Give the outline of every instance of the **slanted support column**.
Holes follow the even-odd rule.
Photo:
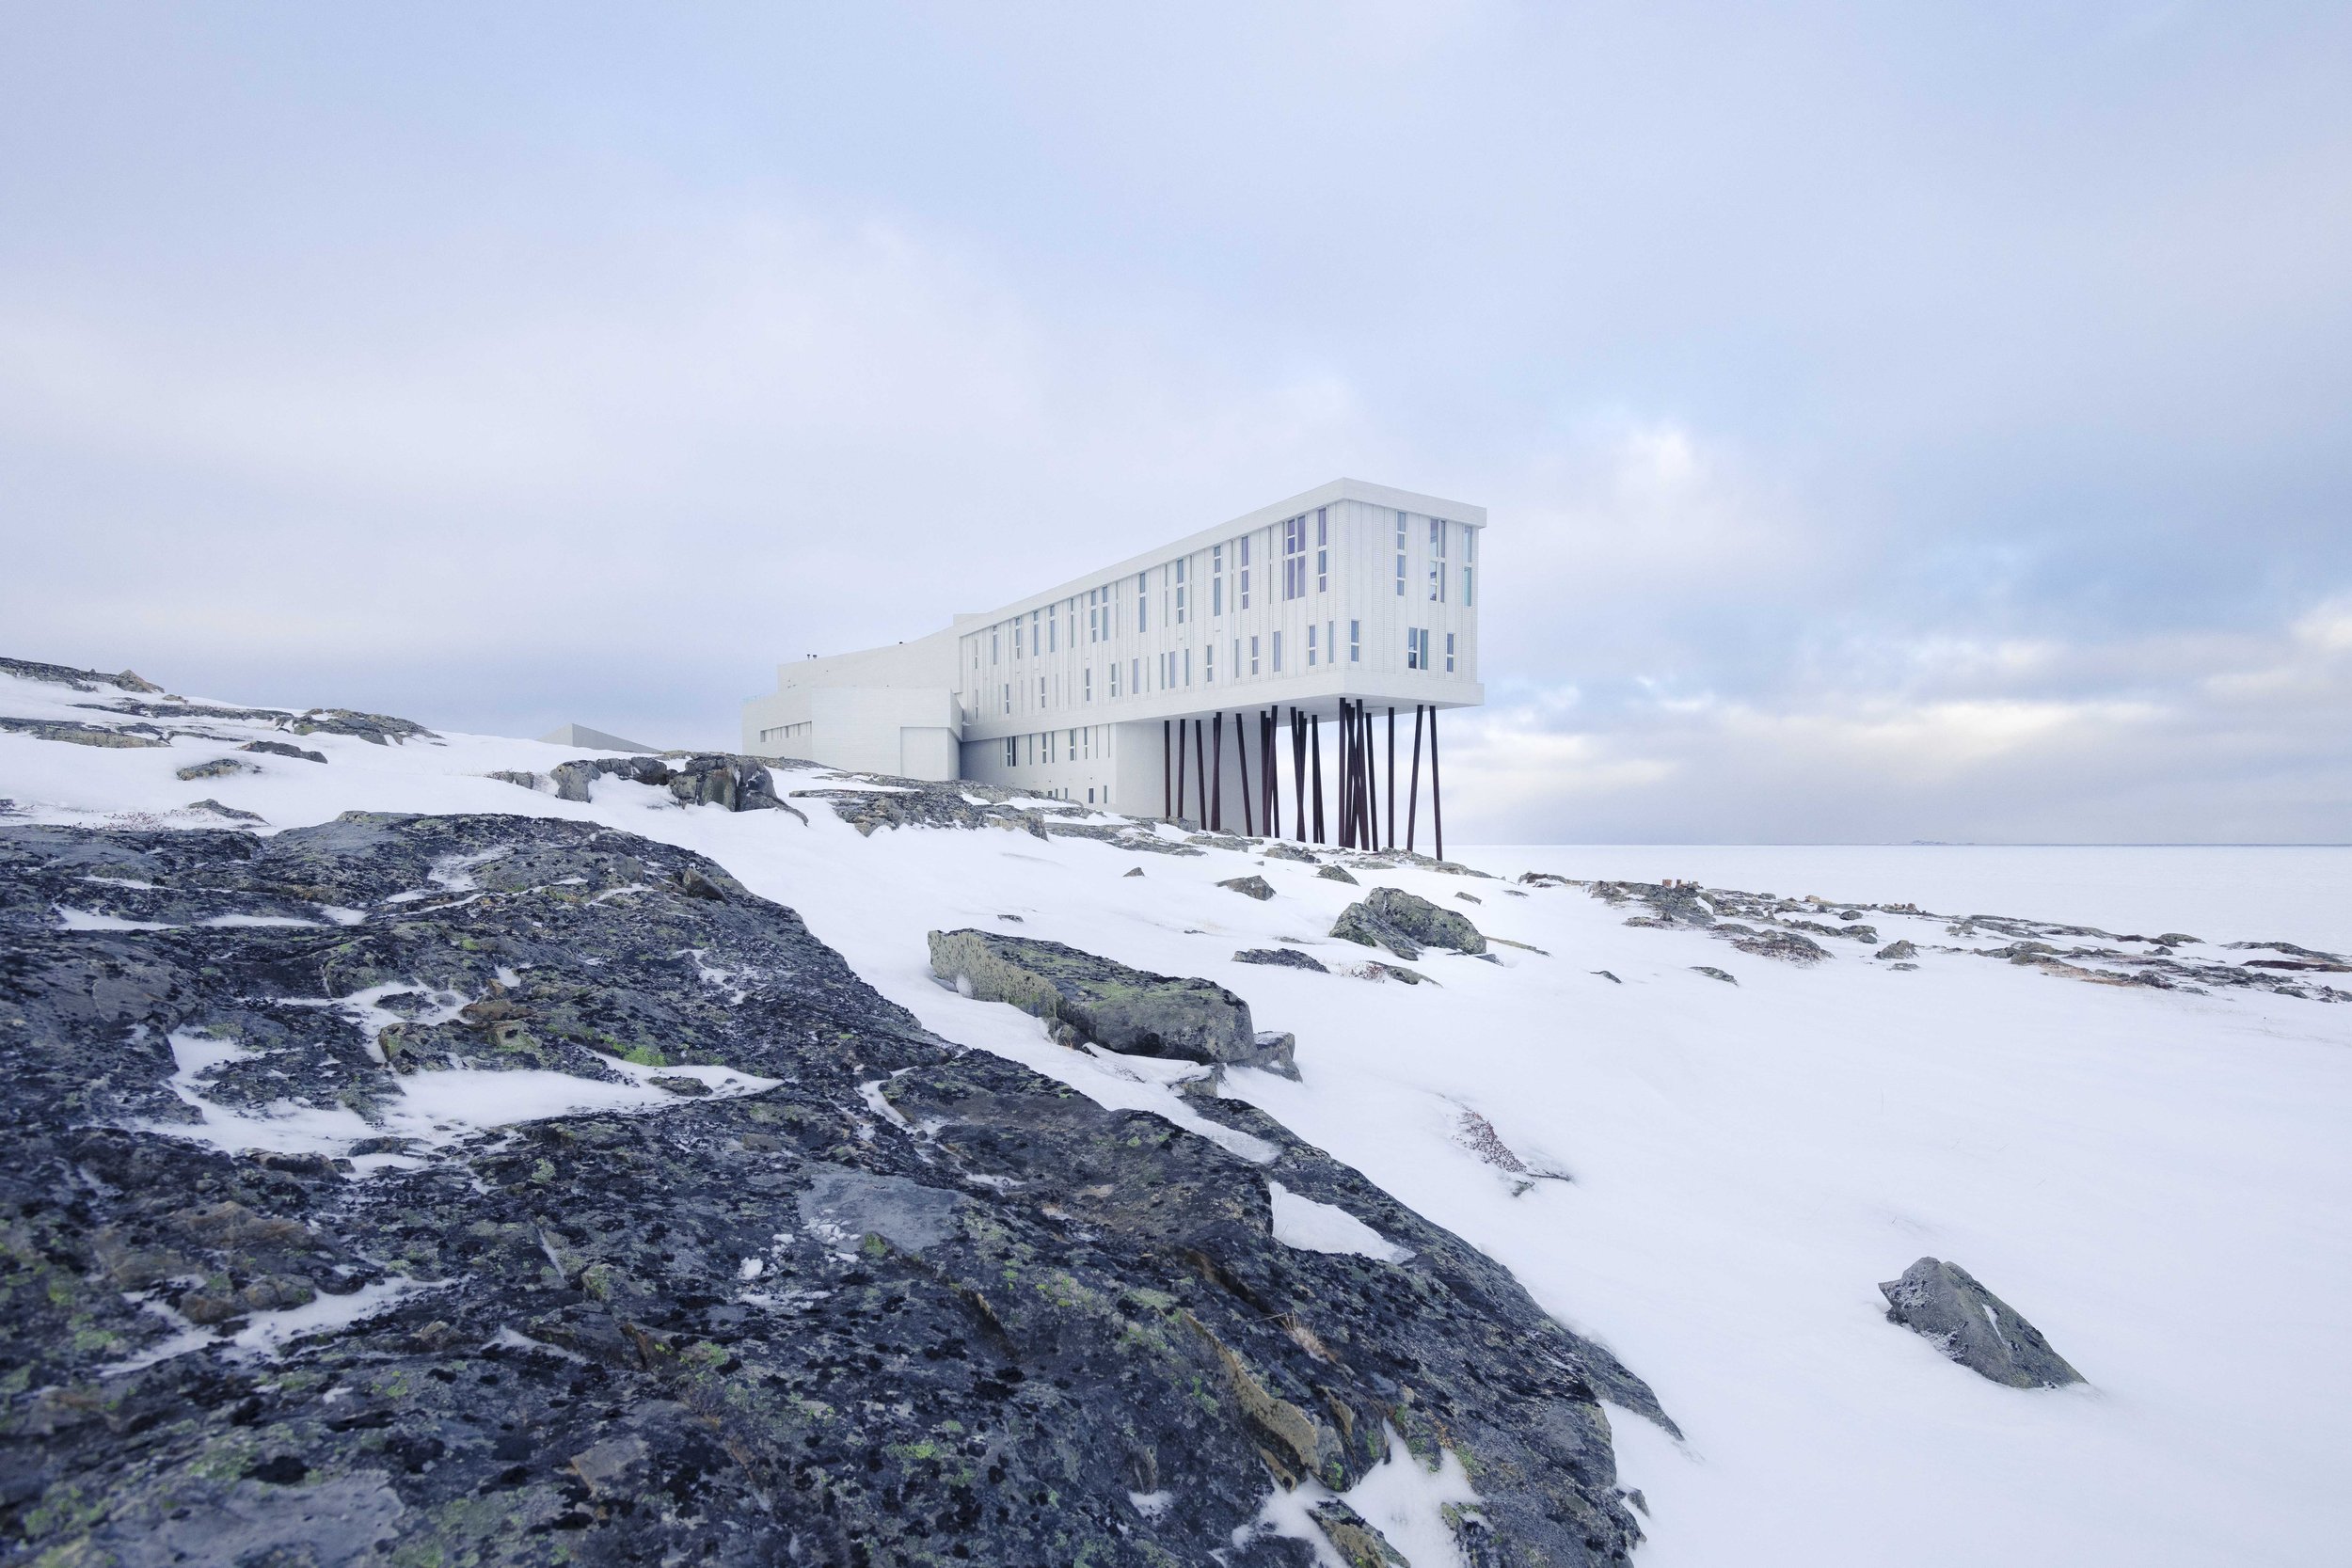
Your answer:
[[[1222,832],[1221,799],[1224,717],[1221,711],[1215,716],[1212,726],[1214,752],[1214,764],[1211,769],[1212,783],[1209,802],[1211,831]]]
[[[1326,818],[1323,777],[1320,753],[1320,718],[1309,716],[1309,742],[1312,773],[1311,790],[1313,821],[1312,828],[1313,842],[1320,844],[1326,842]]]
[[[1171,753],[1170,721],[1163,720],[1163,774],[1164,791],[1163,818],[1172,818],[1174,815],[1174,800],[1171,772]]]
[[[1417,827],[1418,785],[1421,760],[1423,716],[1423,704],[1415,705],[1413,748],[1406,822],[1406,851],[1409,855],[1414,849]]]
[[[1391,849],[1395,847],[1396,807],[1395,774],[1396,746],[1396,709],[1391,705],[1388,708],[1387,741],[1387,777],[1386,787],[1388,802],[1387,832],[1383,847]]]
[[[1438,860],[1443,860],[1441,787],[1438,756],[1437,709],[1433,704],[1430,710],[1430,752],[1432,785],[1433,822],[1435,851]]]
[[[1234,734],[1237,752],[1238,784],[1244,819],[1244,836],[1256,837],[1255,821],[1249,782],[1249,749],[1242,713],[1234,714]]]
[[[1206,772],[1206,747],[1202,721],[1197,719],[1193,721],[1194,742],[1194,758],[1198,798],[1197,804],[1204,827],[1206,823],[1208,811],[1208,793]]]
[[[1175,809],[1172,819],[1181,821],[1184,816],[1187,726],[1181,721],[1175,721],[1176,750],[1174,766],[1175,784]]]
[[[1309,820],[1306,801],[1308,774],[1307,760],[1307,738],[1304,716],[1294,707],[1289,714],[1289,724],[1294,760],[1294,793],[1295,797],[1294,832],[1298,842],[1307,842],[1309,837]]]

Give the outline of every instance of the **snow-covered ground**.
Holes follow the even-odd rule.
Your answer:
[[[1624,1481],[1646,1494],[1649,1563],[2172,1564],[2342,1562],[2352,1535],[2352,1007],[2267,993],[2090,985],[1967,953],[1922,952],[1916,971],[1896,972],[1850,942],[1809,969],[1745,956],[1695,931],[1643,928],[1579,888],[1527,888],[1413,869],[1367,875],[1467,912],[1486,932],[1546,950],[1500,949],[1501,964],[1433,954],[1417,965],[1439,984],[1417,987],[1232,962],[1234,951],[1288,939],[1334,962],[1366,956],[1326,934],[1356,890],[1295,863],[1227,851],[1178,858],[1001,831],[856,832],[825,810],[731,814],[610,780],[580,805],[482,776],[496,768],[546,770],[577,751],[467,736],[389,747],[326,734],[299,740],[328,762],[251,756],[263,771],[183,784],[173,769],[232,752],[216,741],[111,751],[0,733],[0,791],[27,821],[217,826],[177,810],[201,796],[289,828],[354,809],[536,814],[596,820],[711,855],[755,892],[792,906],[869,981],[946,1037],[1013,1056],[1106,1101],[1200,1120],[1167,1086],[1169,1066],[1061,1050],[1026,1015],[945,990],[928,975],[925,931],[967,925],[1065,941],[1144,968],[1212,977],[1248,999],[1261,1027],[1295,1031],[1302,1083],[1240,1071],[1233,1090],[1505,1262],[1551,1312],[1609,1343],[1655,1387],[1687,1439],[1613,1416]],[[2344,850],[1545,848],[1463,850],[1493,873],[1661,878],[1994,914],[2347,949]],[[1959,1261],[2038,1324],[2089,1385],[2026,1393],[1986,1383],[1885,1320],[1876,1288],[1925,1253]],[[96,696],[0,677],[0,714],[89,719]],[[1573,1180],[1512,1180],[1461,1142],[1464,1112],[1481,1115],[1520,1157]],[[1941,921],[1879,915],[1881,937],[1962,946]],[[1306,1244],[1374,1245],[1325,1216],[1299,1214]],[[1262,904],[1215,885],[1249,871],[1278,895]]]

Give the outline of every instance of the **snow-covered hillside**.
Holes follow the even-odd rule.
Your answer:
[[[1194,1069],[1056,1046],[1029,1015],[943,988],[930,974],[925,933],[964,926],[1056,940],[1152,972],[1207,977],[1247,998],[1261,1027],[1295,1033],[1299,1081],[1237,1069],[1232,1092],[1506,1265],[1545,1308],[1645,1378],[1684,1435],[1613,1412],[1621,1481],[1644,1494],[1646,1564],[2317,1563],[2340,1560],[2352,1534],[2352,978],[2288,908],[2258,925],[2171,892],[2143,911],[2109,904],[2103,933],[2049,931],[2096,899],[1995,898],[1979,879],[1975,908],[1943,907],[1936,889],[1841,885],[1842,852],[1777,851],[1772,884],[1690,892],[1593,885],[1631,872],[1624,851],[1462,850],[1466,871],[1322,853],[1321,865],[1148,829],[1172,854],[1054,832],[855,829],[817,797],[791,813],[681,805],[671,791],[606,777],[580,802],[491,774],[545,774],[580,753],[532,742],[459,736],[371,738],[366,721],[296,727],[226,705],[210,714],[149,694],[0,676],[0,825],[296,828],[352,811],[528,815],[605,824],[711,857],[755,893],[792,908],[869,983],[947,1039],[1008,1055],[1103,1102],[1203,1125],[1169,1080]],[[1981,1379],[1886,1319],[1878,1288],[1925,1254],[1959,1262],[2035,1323],[2087,1384],[2018,1391]],[[1341,911],[1376,884],[1398,887],[1469,916],[1497,945],[1493,961],[1427,951],[1419,986],[1350,973],[1376,955],[1328,935]],[[1744,908],[1812,937],[1827,958],[1797,962],[1743,950],[1706,923]],[[777,771],[776,793],[893,788],[803,768]],[[150,724],[153,745],[76,744],[56,726]],[[1332,972],[1235,962],[1236,952],[1291,945]],[[1699,868],[1707,852],[1660,851],[1645,881]],[[1248,875],[1273,885],[1263,902],[1218,884]],[[2167,850],[2144,850],[2132,874],[2154,885]],[[2291,851],[2255,850],[2241,862],[2249,879]]]

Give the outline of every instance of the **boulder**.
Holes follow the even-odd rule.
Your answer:
[[[1994,1382],[2019,1388],[2064,1386],[2085,1379],[2052,1349],[2040,1331],[1959,1265],[1923,1256],[1898,1279],[1878,1286],[1889,1304],[1887,1319],[1923,1336],[1951,1359]]]
[[[1916,957],[1917,950],[1914,944],[1906,940],[1898,940],[1878,951],[1874,956],[1882,959],[1909,959]]]
[[[1316,874],[1319,879],[1329,879],[1351,885],[1359,885],[1359,879],[1339,864],[1327,864],[1319,868]]]
[[[1141,866],[1136,866],[1123,874],[1123,878],[1143,878],[1146,874]]]
[[[549,774],[559,799],[585,802],[590,799],[592,782],[600,777],[616,777],[655,787],[666,787],[683,805],[717,804],[731,812],[780,807],[770,770],[755,759],[721,753],[682,756],[638,756],[575,760],[559,765]]]
[[[322,764],[327,760],[322,752],[298,747],[287,742],[265,740],[254,740],[244,745],[241,750],[247,752],[270,754]]]
[[[1263,878],[1252,875],[1219,881],[1217,885],[1260,901],[1269,900],[1274,895],[1274,889]]]
[[[1206,979],[1168,976],[1145,972],[1054,942],[964,929],[928,934],[931,967],[938,977],[977,999],[1008,1003],[1044,1020],[1055,1038],[1069,1046],[1090,1043],[1120,1053],[1223,1065],[1266,1065],[1265,1053],[1277,1049],[1256,1032],[1247,1001]]]
[[[1737,985],[1736,977],[1724,971],[1713,966],[1692,966],[1694,972],[1722,982]]]
[[[228,806],[213,799],[207,798],[190,803],[185,809],[191,812],[200,812],[232,821],[250,822],[262,822],[265,820],[263,816],[258,814]]]
[[[1788,930],[1768,930],[1732,937],[1732,944],[1740,951],[1753,955],[1800,963],[1817,962],[1828,957],[1827,951],[1806,935]]]
[[[1343,911],[1330,932],[1333,937],[1370,946],[1383,947],[1404,960],[1417,959],[1422,947],[1436,947],[1467,954],[1484,954],[1487,942],[1468,918],[1398,889],[1383,886]]]
[[[1277,840],[1267,844],[1263,853],[1269,859],[1312,863],[1316,863],[1316,857],[1303,847],[1285,841]]]
[[[187,766],[175,770],[175,778],[184,782],[194,782],[201,780],[231,776],[240,773],[259,770],[251,765],[230,758],[217,758]]]
[[[1243,949],[1233,954],[1233,961],[1248,964],[1304,969],[1317,973],[1328,973],[1327,966],[1308,954],[1289,947]]]

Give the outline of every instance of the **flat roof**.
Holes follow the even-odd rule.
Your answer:
[[[961,632],[972,626],[1006,620],[1071,597],[1103,582],[1160,564],[1171,558],[1225,542],[1232,537],[1341,500],[1357,500],[1483,528],[1487,525],[1486,508],[1350,478],[1340,478],[1300,494],[1078,577],[991,611],[957,613],[949,629]]]

